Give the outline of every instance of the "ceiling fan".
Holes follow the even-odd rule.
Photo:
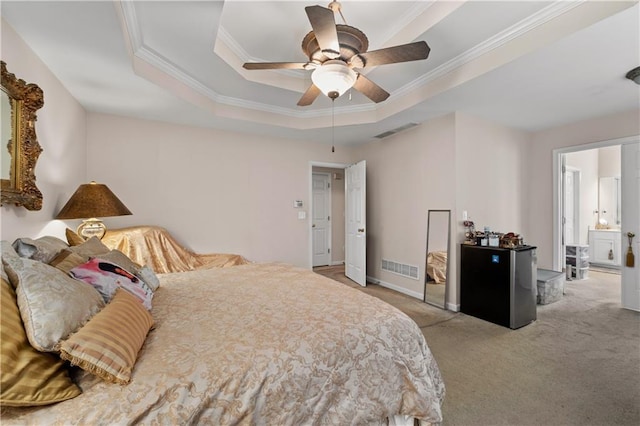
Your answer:
[[[302,40],[302,51],[308,58],[308,62],[280,62],[246,63],[242,66],[248,70],[289,69],[313,70],[311,77],[313,82],[298,102],[297,106],[309,106],[322,93],[334,100],[352,87],[362,93],[374,102],[379,103],[389,98],[389,93],[354,69],[425,59],[429,56],[430,49],[426,42],[420,41],[367,52],[368,40],[365,34],[354,26],[335,24],[335,12],[339,13],[344,21],[340,2],[333,0],[326,8],[318,5],[305,7],[312,29]]]

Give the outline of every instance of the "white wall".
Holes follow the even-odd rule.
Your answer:
[[[99,114],[89,113],[88,118],[88,178],[108,185],[134,214],[105,220],[106,226],[158,225],[167,229],[184,245],[200,253],[223,252],[239,253],[254,261],[282,261],[309,268],[309,213],[304,221],[297,218],[298,209],[293,208],[293,200],[303,200],[305,206],[309,206],[309,161],[350,163],[350,150],[342,148],[333,153],[328,145],[272,138]]]
[[[540,268],[551,269],[553,265],[553,170],[553,149],[569,147],[633,136],[640,134],[640,109],[622,113],[538,132],[533,135],[533,140],[529,147],[527,156],[528,160],[534,167],[529,168],[527,179],[528,183],[529,205],[528,221],[530,225],[529,232],[537,238],[536,244],[539,248],[538,253],[538,264]]]
[[[1,206],[0,229],[1,239],[11,241],[18,237],[36,237],[44,235],[55,235],[64,239],[65,223],[52,219],[78,186],[86,181],[86,113],[81,106],[12,28],[3,20],[1,24],[1,42],[2,60],[6,62],[8,71],[29,83],[36,83],[44,92],[44,106],[37,111],[36,134],[43,150],[37,162],[35,170],[36,184],[43,195],[43,208],[38,211],[29,211],[22,207],[8,206]]]

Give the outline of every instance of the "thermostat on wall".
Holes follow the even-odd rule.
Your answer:
[[[293,204],[294,208],[299,208],[303,207],[303,201],[301,200],[294,200]]]

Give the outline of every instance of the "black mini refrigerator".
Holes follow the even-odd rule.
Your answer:
[[[536,320],[537,316],[536,306],[537,286],[537,266],[536,247],[530,246],[522,246],[512,249],[461,244],[461,267],[460,288],[461,312],[497,324],[514,329],[522,327]]]

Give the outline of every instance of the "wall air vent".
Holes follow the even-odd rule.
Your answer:
[[[375,138],[381,139],[397,133],[413,127],[419,124],[417,123],[408,123],[406,124],[391,130],[382,133],[375,136]]]
[[[384,259],[382,259],[382,270],[394,273],[403,276],[417,280],[419,279],[419,267],[400,263]]]

